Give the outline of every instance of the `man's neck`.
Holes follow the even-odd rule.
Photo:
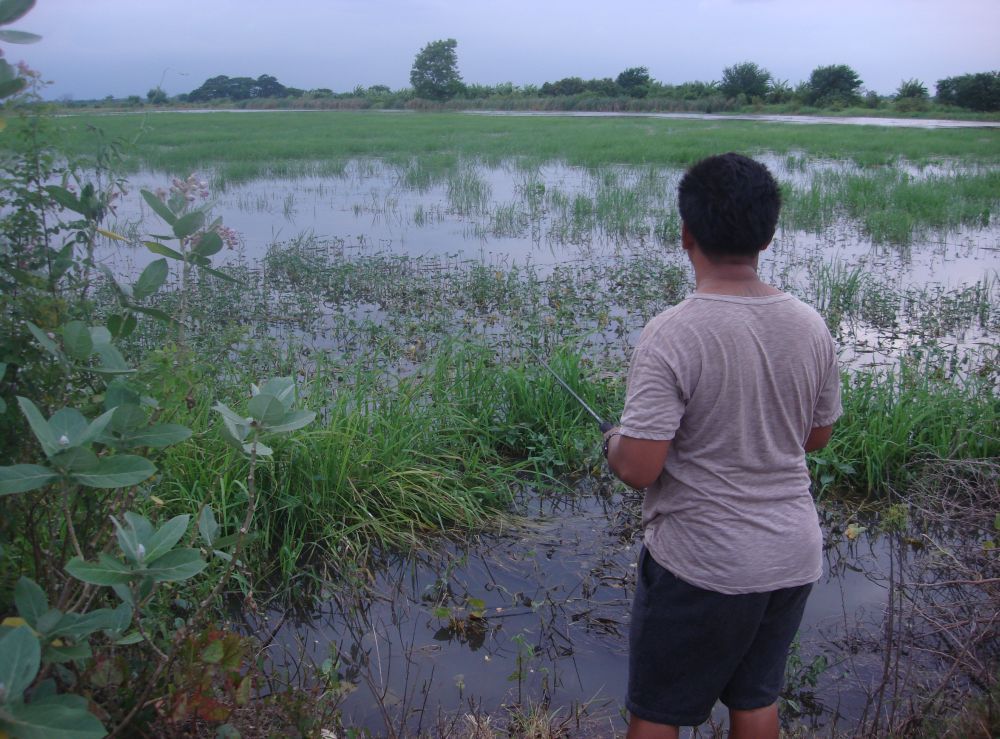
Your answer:
[[[712,261],[700,253],[698,258],[692,259],[695,272],[696,292],[704,294],[717,294],[748,297],[759,297],[778,294],[781,292],[760,280],[757,273],[757,260],[722,262]]]

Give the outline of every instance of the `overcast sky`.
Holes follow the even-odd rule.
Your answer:
[[[3,45],[9,60],[24,60],[53,82],[45,97],[83,99],[144,94],[158,84],[171,95],[195,89],[209,77],[275,75],[283,85],[306,89],[326,87],[338,92],[381,83],[396,89],[407,86],[413,57],[429,40],[456,38],[460,73],[466,83],[539,84],[569,76],[588,78],[614,77],[626,67],[647,66],[652,77],[664,83],[718,80],[724,67],[749,59],[792,84],[806,79],[815,66],[845,63],[856,69],[867,88],[889,95],[903,79],[920,78],[933,95],[935,81],[945,77],[1000,68],[1000,0],[39,0],[36,8],[10,28],[38,33],[44,40],[32,46]]]

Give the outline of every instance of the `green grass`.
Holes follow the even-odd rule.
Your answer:
[[[89,154],[94,144],[90,126],[100,127],[109,138],[137,139],[131,165],[180,175],[213,166],[222,182],[336,169],[353,158],[375,157],[410,167],[410,182],[427,183],[438,173],[453,170],[458,157],[497,162],[523,158],[535,162],[559,161],[586,167],[614,164],[647,164],[681,168],[709,154],[732,150],[753,154],[772,152],[779,155],[803,153],[816,158],[852,160],[863,166],[892,164],[902,159],[919,164],[947,159],[992,165],[1000,161],[1000,132],[994,129],[932,130],[830,125],[793,125],[731,120],[703,121],[638,118],[568,118],[496,117],[455,114],[417,114],[333,111],[329,112],[210,113],[197,115],[176,113],[70,116],[58,119],[60,145],[70,157]]]
[[[997,375],[989,377],[948,378],[937,375],[938,361],[929,359],[923,362],[904,363],[899,371],[886,373],[867,371],[844,376],[843,389],[844,416],[836,423],[833,439],[828,447],[815,455],[814,470],[822,485],[841,495],[887,498],[891,490],[905,490],[913,475],[920,475],[920,463],[947,460],[998,458],[1000,454],[1000,400],[996,392]]]
[[[599,457],[599,435],[593,422],[535,361],[501,361],[491,349],[473,344],[453,344],[428,360],[423,373],[403,378],[362,370],[344,372],[342,367],[317,365],[305,390],[305,404],[319,412],[319,420],[307,430],[275,444],[273,461],[263,461],[255,476],[259,497],[253,551],[254,571],[290,581],[307,561],[319,567],[360,560],[372,550],[420,547],[432,536],[493,529],[502,523],[515,494],[526,484],[559,485],[558,479],[589,470]],[[172,448],[159,463],[165,480],[156,493],[170,505],[190,512],[207,501],[232,525],[241,518],[246,499],[247,463],[221,441],[209,406],[218,396],[238,408],[235,390],[250,379],[231,377],[226,385],[208,376],[212,389],[201,388],[199,404],[189,412],[178,407],[186,399],[175,395],[168,414],[191,425],[199,441]],[[553,363],[595,406],[608,407],[618,385],[598,385],[586,377],[581,357],[570,352],[555,355]]]

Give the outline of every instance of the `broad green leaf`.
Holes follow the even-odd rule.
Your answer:
[[[124,518],[128,524],[137,534],[140,541],[145,542],[154,534],[154,528],[151,522],[143,515],[133,511],[128,511],[124,513]]]
[[[116,594],[123,601],[122,605],[135,606],[135,600],[128,584],[116,583],[111,585],[112,589]]]
[[[99,462],[98,457],[89,448],[83,447],[72,447],[51,457],[49,462],[55,467],[71,474],[88,472],[96,468]]]
[[[48,279],[50,287],[55,287],[62,278],[76,263],[73,256],[73,252],[74,242],[69,242],[60,250],[50,250],[54,255],[49,261],[49,272]]]
[[[124,322],[124,317],[120,314],[113,314],[108,316],[107,321],[107,327],[110,333],[114,336],[118,336]]]
[[[18,403],[23,413],[26,417],[33,432],[41,445],[46,456],[51,456],[63,448],[59,443],[59,437],[54,434],[48,423],[31,400],[18,395]]]
[[[166,260],[162,258],[153,261],[144,269],[139,278],[133,285],[133,295],[136,300],[143,300],[156,292],[165,282],[169,274],[169,269]]]
[[[104,345],[109,345],[112,341],[112,333],[108,328],[101,326],[94,326],[89,328],[91,339],[95,348]]]
[[[0,3],[0,25],[7,25],[14,22],[22,17],[30,11],[35,6],[35,0],[3,0]]]
[[[146,563],[151,566],[167,554],[185,534],[190,520],[190,515],[184,514],[172,518],[161,527],[150,537],[146,541]]]
[[[179,239],[187,238],[196,232],[205,224],[205,213],[199,210],[193,211],[181,217],[171,224],[174,236]]]
[[[144,564],[146,557],[146,547],[134,527],[130,525],[128,521],[123,525],[119,522],[115,516],[110,516],[116,530],[116,537],[120,548],[127,559],[136,564]]]
[[[255,394],[271,394],[280,400],[284,406],[286,410],[290,410],[295,398],[295,384],[293,378],[289,377],[269,378],[260,389]]]
[[[249,428],[235,423],[227,417],[223,417],[222,437],[229,444],[238,450],[242,450],[243,446],[243,441],[249,433]]]
[[[102,608],[80,614],[66,614],[69,618],[64,622],[59,624],[55,633],[60,636],[66,636],[78,640],[83,639],[98,631],[112,629],[116,627],[120,620],[116,609]]]
[[[210,506],[205,505],[199,515],[198,524],[199,531],[203,540],[208,547],[212,547],[218,536],[220,527],[215,518],[213,510]]]
[[[134,331],[137,326],[137,319],[135,315],[131,313],[126,315],[122,328],[119,333],[119,337],[124,338],[130,336]]]
[[[98,562],[88,562],[77,557],[72,558],[65,566],[66,571],[75,578],[87,583],[104,586],[119,584],[125,584],[130,581],[133,571],[123,563],[103,553],[98,555]]]
[[[30,626],[34,627],[38,620],[49,608],[47,597],[41,587],[32,579],[23,576],[16,582],[14,593],[15,604],[19,614]]]
[[[101,436],[115,414],[115,409],[106,411],[89,423],[80,439],[75,443],[82,444],[89,444]]]
[[[96,347],[97,353],[101,361],[101,366],[96,368],[91,368],[91,371],[114,374],[125,374],[134,372],[136,370],[129,368],[124,358],[116,347],[110,344],[101,344]]]
[[[220,402],[216,402],[212,409],[235,424],[241,424],[246,425],[248,422],[246,418],[233,411],[224,404]]]
[[[65,358],[58,346],[47,334],[47,333],[30,321],[26,321],[29,330],[42,347],[62,362]]]
[[[75,359],[82,361],[88,359],[93,350],[94,344],[88,327],[81,321],[69,321],[62,329],[63,344],[67,354]]]
[[[107,411],[128,404],[140,404],[140,395],[123,380],[116,380],[108,384],[105,394],[104,406]]]
[[[140,192],[145,201],[162,219],[172,226],[177,222],[177,217],[170,209],[157,195],[150,191],[143,189]]]
[[[12,30],[0,30],[0,41],[4,41],[9,43],[22,44],[31,44],[40,41],[42,37],[34,33]]]
[[[215,269],[206,266],[202,266],[199,268],[215,277],[234,284],[240,284],[240,281],[225,273]]]
[[[0,634],[0,683],[5,687],[8,703],[20,700],[24,690],[32,683],[39,669],[41,652],[39,642],[28,626],[21,626]]]
[[[120,284],[111,270],[104,264],[98,264],[97,268],[104,276],[108,284],[115,292],[120,297],[128,298],[131,297],[131,286]]]
[[[191,429],[179,424],[158,424],[143,429],[139,429],[129,434],[126,445],[130,448],[147,447],[154,448],[163,448],[187,440],[192,434]]]
[[[136,403],[128,403],[120,405],[113,409],[113,415],[107,430],[115,433],[122,434],[139,429],[147,424],[148,418],[146,411],[137,404],[138,400],[137,394],[135,398]]]
[[[144,241],[143,243],[150,252],[181,261],[184,261],[184,256],[179,252],[158,242],[150,241]]]
[[[105,489],[124,487],[137,484],[151,477],[156,471],[155,466],[145,458],[133,455],[116,455],[114,456],[101,458],[98,467],[88,473],[73,474],[73,479],[84,486]]]
[[[27,81],[21,77],[14,77],[0,81],[0,98],[8,97],[20,91],[26,87]],[[0,59],[0,69],[12,69],[5,60]]]
[[[177,325],[181,323],[162,310],[134,305],[127,305],[129,309],[139,313],[153,317],[165,323],[171,323]]]
[[[270,456],[273,454],[273,450],[269,447],[259,442],[253,442],[249,443],[245,443],[241,446],[244,452],[249,455],[255,454],[258,456]]]
[[[224,643],[218,639],[209,644],[202,652],[201,657],[202,661],[208,664],[217,664],[221,661],[225,654]]]
[[[120,639],[131,625],[133,618],[133,609],[129,603],[123,602],[111,611],[112,615],[110,626],[104,629],[105,633],[112,639]]]
[[[192,253],[205,257],[210,257],[216,254],[223,249],[224,244],[219,234],[213,231],[209,231],[204,233],[192,249]]]
[[[268,426],[267,431],[270,433],[281,433],[293,431],[304,427],[312,422],[316,416],[316,412],[301,410],[288,412],[278,424]]]
[[[51,185],[44,188],[53,201],[62,207],[82,215],[86,215],[86,209],[81,203],[79,198],[67,189],[63,187],[55,185]]]
[[[56,608],[50,608],[38,618],[35,628],[37,632],[43,635],[48,636],[66,616],[62,611]]]
[[[72,645],[61,645],[57,646],[53,644],[47,645],[43,652],[43,661],[61,664],[73,661],[87,659],[92,656],[92,651],[89,644],[85,641],[80,643]]]
[[[265,424],[279,423],[284,418],[286,410],[285,406],[278,398],[273,395],[262,393],[251,398],[247,406],[249,414],[259,421]]]
[[[54,413],[49,420],[48,423],[60,451],[84,443],[84,437],[88,428],[87,420],[76,408],[62,408]]]
[[[114,642],[116,645],[123,646],[133,645],[144,641],[142,634],[136,631],[119,639]]]
[[[66,695],[58,695],[28,704],[15,704],[7,707],[8,718],[0,719],[0,728],[13,738],[20,739],[100,739],[106,736],[107,732],[101,722],[80,703],[78,696]]]
[[[27,464],[0,467],[0,496],[30,491],[42,487],[59,479],[59,474],[49,468],[39,465]]]
[[[55,680],[51,678],[47,678],[36,685],[32,692],[32,703],[42,699],[46,699],[56,695],[56,685]]]
[[[154,567],[150,567],[145,573],[155,581],[160,582],[173,582],[186,580],[198,574],[207,567],[207,563],[202,558],[199,550],[191,548],[183,548],[171,550],[158,559]]]

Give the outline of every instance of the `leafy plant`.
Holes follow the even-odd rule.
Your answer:
[[[70,694],[57,694],[54,680],[48,679],[36,683],[41,664],[42,652],[38,639],[29,627],[23,625],[12,629],[0,630],[0,731],[21,739],[62,739],[72,737],[82,739],[100,738],[107,735],[103,725],[87,708],[87,698]]]

